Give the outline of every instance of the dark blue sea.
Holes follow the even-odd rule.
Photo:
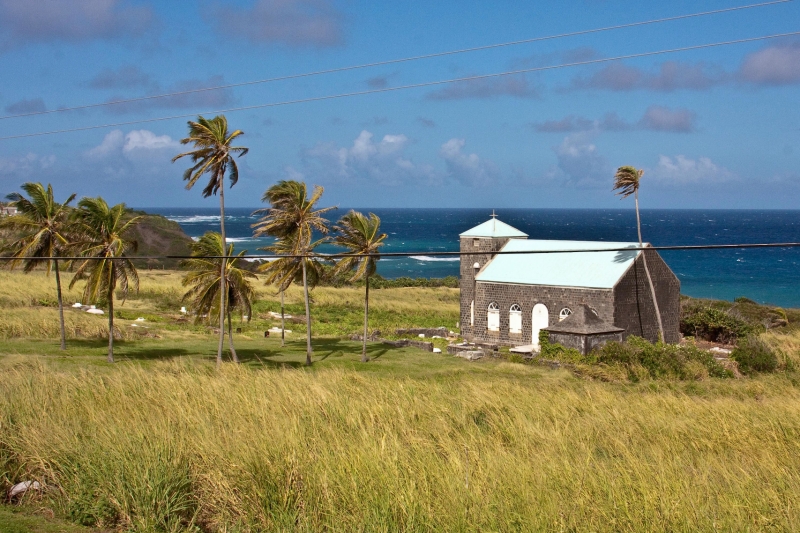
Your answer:
[[[763,303],[788,307],[800,307],[800,248],[775,248],[769,249],[662,251],[662,256],[681,280],[683,295],[730,300],[741,295]],[[359,209],[374,212],[381,218],[383,231],[389,234],[384,251],[420,252],[413,257],[381,259],[378,272],[386,278],[458,276],[459,271],[458,258],[433,258],[431,252],[458,251],[458,234],[490,218],[491,211],[486,209],[381,209]],[[785,242],[800,242],[800,211],[756,210],[642,210],[642,239],[657,246]],[[498,209],[498,218],[537,239],[637,241],[635,210],[545,209]],[[190,237],[198,237],[207,231],[219,231],[219,212],[213,208],[144,208],[149,212],[158,213],[178,222]],[[256,255],[258,248],[270,244],[270,239],[252,238],[253,209],[229,208],[226,212],[226,233],[238,250],[245,249]],[[334,220],[348,211],[341,208],[330,217]],[[331,247],[320,251],[336,250]]]

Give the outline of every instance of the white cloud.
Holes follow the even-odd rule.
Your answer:
[[[561,176],[573,185],[594,187],[609,182],[612,175],[611,168],[606,158],[600,154],[596,146],[592,141],[593,136],[585,132],[566,136],[560,145],[554,147],[558,162],[558,170],[553,177],[557,178]]]
[[[409,180],[432,179],[435,174],[429,165],[417,165],[404,153],[410,141],[404,134],[387,134],[381,140],[376,142],[371,132],[363,130],[349,147],[339,147],[332,143],[320,143],[302,153],[304,163],[314,171],[310,174],[321,174],[333,179],[347,183],[364,179],[373,180],[386,185],[397,185],[405,183]]]
[[[464,185],[477,186],[486,186],[496,182],[499,174],[495,165],[490,161],[481,159],[476,153],[467,154],[462,151],[466,143],[464,139],[454,138],[444,143],[440,148],[439,155],[445,160],[449,176]]]
[[[660,154],[658,165],[649,173],[655,180],[668,185],[678,185],[692,183],[702,184],[707,183],[716,183],[730,181],[736,178],[735,174],[729,170],[716,164],[709,157],[700,157],[694,160],[683,155],[671,157]]]
[[[180,144],[167,135],[158,136],[149,130],[134,130],[126,135],[123,151],[127,153],[136,150],[158,150],[166,148],[177,148]]]
[[[106,135],[100,145],[88,150],[87,155],[94,158],[106,156],[121,150],[125,141],[123,132],[119,130],[113,130]]]
[[[100,145],[89,150],[86,155],[92,158],[103,158],[122,155],[128,158],[145,156],[149,157],[148,153],[165,149],[176,151],[180,143],[167,135],[158,135],[148,130],[134,130],[126,134],[119,130],[113,130],[106,135]],[[160,153],[157,157],[163,157]]]
[[[21,183],[25,178],[29,177],[38,172],[52,168],[57,160],[55,155],[40,156],[32,152],[18,157],[0,158],[0,176],[19,178]]]

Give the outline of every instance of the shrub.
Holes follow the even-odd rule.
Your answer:
[[[681,333],[714,342],[730,343],[742,338],[764,331],[763,326],[751,324],[741,318],[733,316],[720,309],[704,306],[691,306],[683,309],[680,324]]]
[[[750,336],[740,341],[731,354],[731,358],[738,362],[739,368],[743,373],[764,372],[774,372],[778,366],[778,359],[776,354],[772,348],[766,342],[755,336]]]
[[[596,351],[594,355],[598,363],[608,365],[622,365],[627,369],[629,380],[639,381],[645,378],[660,379],[698,380],[713,377],[729,377],[730,373],[715,360],[711,354],[692,345],[675,345],[660,343],[652,344],[646,340],[635,336],[630,336],[625,343],[609,342]]]
[[[564,347],[563,345],[549,342],[549,332],[543,330],[539,332],[540,355],[545,359],[574,364],[581,363],[590,363],[595,361],[588,359],[576,349]]]

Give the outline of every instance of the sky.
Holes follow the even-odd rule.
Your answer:
[[[745,5],[731,0],[648,2],[625,0],[565,0],[561,2],[487,0],[378,2],[363,0],[38,0],[0,0],[0,137],[176,116],[181,118],[0,141],[0,194],[8,194],[29,180],[53,184],[57,197],[96,196],[137,207],[216,207],[219,199],[201,197],[202,184],[186,191],[181,176],[189,162],[170,160],[182,151],[189,118],[228,109],[622,56],[710,43],[800,31],[800,0],[739,11],[407,62],[163,98],[15,118],[11,116],[290,75],[547,36]],[[323,204],[362,207],[613,208],[633,206],[612,193],[614,169],[625,164],[644,169],[640,195],[642,208],[800,209],[800,35],[769,40],[560,68],[464,82],[225,113],[231,128],[245,131],[239,144],[251,150],[240,161],[240,181],[225,193],[226,206],[258,207],[263,191],[280,179],[296,179],[324,187]]]

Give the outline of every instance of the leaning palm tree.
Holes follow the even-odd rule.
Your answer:
[[[349,282],[365,279],[364,333],[361,362],[367,362],[368,311],[369,307],[369,284],[370,276],[374,274],[379,259],[378,250],[383,244],[388,234],[380,233],[380,218],[372,212],[367,216],[352,210],[340,219],[334,229],[337,233],[333,240],[334,244],[347,248],[350,253],[338,261],[335,269],[336,273],[352,272]]]
[[[117,289],[121,290],[124,301],[131,287],[137,292],[139,284],[138,273],[127,252],[136,250],[139,244],[134,240],[130,240],[125,236],[143,218],[138,215],[125,221],[126,205],[121,203],[111,207],[101,198],[82,198],[74,214],[75,226],[75,237],[74,248],[86,259],[82,259],[70,284],[71,289],[78,280],[87,280],[82,299],[89,303],[107,302],[108,306],[109,338],[108,351],[108,362],[114,363],[113,346],[114,295]]]
[[[278,240],[272,245],[257,250],[270,252],[283,257],[260,265],[257,269],[265,275],[264,281],[266,285],[273,285],[277,286],[281,299],[281,346],[285,345],[285,319],[284,296],[285,292],[292,283],[303,283],[303,269],[305,265],[307,286],[314,288],[324,276],[322,264],[317,257],[302,257],[295,254],[297,249],[294,236],[288,236]],[[311,243],[311,250],[326,240],[322,239],[315,243]]]
[[[240,260],[247,252],[242,251],[234,257],[234,245],[230,244],[226,251],[223,247],[221,235],[215,232],[207,232],[196,242],[192,244],[192,258],[182,261],[181,265],[189,270],[182,280],[182,284],[190,289],[184,294],[184,300],[189,300],[196,315],[196,320],[200,321],[204,316],[209,317],[214,316],[222,300],[218,296],[220,289],[220,268],[219,263],[224,260],[217,257],[226,256],[224,268],[224,285],[227,292],[225,305],[228,324],[229,345],[234,362],[240,362],[234,347],[232,332],[231,310],[237,310],[241,315],[252,316],[252,302],[255,297],[255,290],[250,280],[256,278],[255,274],[239,267]],[[217,365],[222,362],[218,358]]]
[[[232,154],[236,154],[240,157],[248,153],[248,148],[230,145],[235,139],[244,134],[240,129],[229,133],[227,119],[223,114],[210,119],[199,116],[197,121],[188,121],[189,136],[181,140],[181,144],[193,144],[195,149],[175,156],[172,160],[174,162],[183,157],[190,156],[193,165],[184,172],[183,179],[188,182],[185,189],[191,189],[203,174],[209,174],[210,178],[202,193],[206,198],[219,192],[220,204],[220,232],[223,251],[227,246],[225,229],[224,190],[224,179],[227,171],[231,188],[238,180],[238,167]],[[220,330],[217,358],[218,364],[222,359],[222,353],[224,341],[224,325],[226,313],[224,302],[226,292],[224,288],[225,278],[222,270],[225,266],[225,262],[220,262],[220,277],[223,287],[219,294],[220,299],[219,314]]]
[[[335,207],[315,209],[315,205],[325,190],[320,186],[315,186],[311,196],[308,196],[306,183],[291,180],[281,181],[269,188],[262,197],[262,201],[270,203],[270,208],[258,210],[253,214],[263,214],[262,218],[253,226],[255,237],[267,235],[287,240],[292,250],[291,255],[307,258],[313,257],[313,249],[324,240],[313,240],[314,231],[325,236],[329,231],[328,222],[322,215]],[[311,365],[311,325],[308,290],[308,261],[301,261],[307,331],[307,365]]]
[[[616,193],[624,199],[634,194],[635,202],[635,208],[637,220],[637,227],[639,243],[639,247],[643,248],[640,217],[639,211],[638,192],[641,178],[645,171],[631,166],[622,166],[617,169],[614,178],[615,180],[613,190],[619,191]],[[646,254],[643,250],[642,255],[643,263],[651,294],[655,310],[659,331],[660,340],[664,341],[664,333],[662,320],[653,282],[650,274],[646,258]]]
[[[58,257],[62,256],[69,241],[70,224],[69,215],[71,209],[68,204],[76,197],[73,193],[63,204],[55,201],[52,187],[49,183],[46,189],[41,183],[25,183],[20,187],[28,194],[28,199],[18,192],[6,196],[17,209],[17,214],[0,220],[0,228],[11,230],[17,238],[7,246],[13,257],[20,258],[9,263],[11,270],[22,263],[24,272],[29,272],[43,264],[49,277],[51,269],[55,271],[55,277],[59,312],[61,349],[66,350],[66,337],[59,263]]]

